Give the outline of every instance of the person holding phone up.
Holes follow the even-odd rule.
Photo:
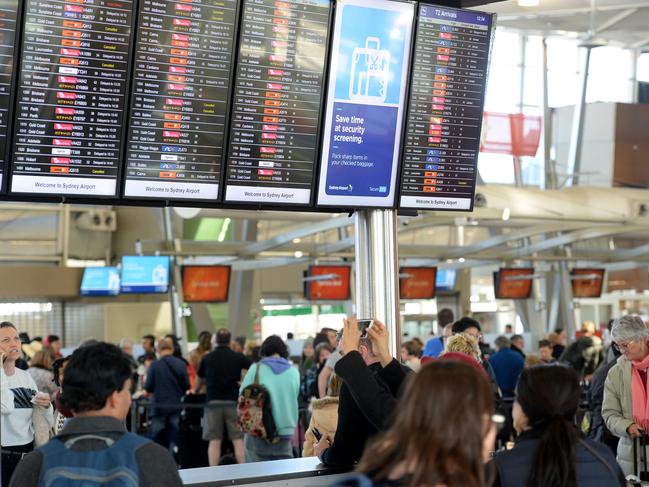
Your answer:
[[[378,320],[359,320],[349,318],[344,321],[344,330],[340,345],[342,350],[343,356],[335,366],[335,372],[342,380],[338,411],[338,425],[334,437],[327,433],[323,433],[320,441],[314,444],[314,452],[328,466],[351,466],[361,458],[367,440],[381,431],[385,430],[389,424],[396,404],[397,392],[409,371],[390,355],[389,350],[387,328]]]
[[[0,434],[0,440],[2,448],[2,486],[8,486],[12,474],[23,455],[34,449],[34,437],[33,413],[42,414],[51,430],[53,423],[53,410],[48,393],[39,393],[36,384],[30,374],[16,367],[16,361],[21,358],[21,343],[18,332],[14,325],[8,322],[1,322],[0,327],[0,386],[1,411]]]

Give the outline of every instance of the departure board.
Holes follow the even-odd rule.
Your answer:
[[[16,35],[17,31],[17,20],[18,0],[2,0],[0,3],[0,188],[2,188],[3,177],[6,163],[8,159],[8,148],[7,141],[8,137],[9,123],[11,119],[10,113],[11,103],[11,90],[13,85]]]
[[[407,124],[407,131],[402,169],[400,208],[440,210],[472,210],[474,197],[483,109],[491,40],[492,17],[485,13],[424,5],[420,5]]]
[[[18,84],[11,189],[15,193],[26,193],[96,197],[116,195],[123,130],[133,12],[133,0],[26,0],[20,70]]]
[[[330,0],[245,0],[240,39],[240,49],[235,84],[235,90],[226,177],[225,201],[243,203],[289,204],[308,205],[311,200],[317,148],[330,8]]]
[[[225,142],[224,138],[233,58],[237,0],[142,0],[139,12],[132,101],[124,195],[130,197],[173,199],[217,200],[219,192]]]

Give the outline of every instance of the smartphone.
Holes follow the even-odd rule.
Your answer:
[[[367,337],[367,329],[373,324],[373,320],[371,319],[359,319],[357,320],[358,328],[361,334],[361,338],[363,338]]]
[[[312,430],[315,437],[318,442],[321,440],[322,436],[322,435],[317,428],[313,427],[313,429]]]

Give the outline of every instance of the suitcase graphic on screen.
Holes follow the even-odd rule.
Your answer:
[[[365,41],[365,47],[357,47],[353,50],[349,89],[349,96],[350,100],[355,101],[379,103],[384,103],[387,96],[389,73],[390,55],[389,51],[380,49],[380,39],[376,37],[367,37]]]

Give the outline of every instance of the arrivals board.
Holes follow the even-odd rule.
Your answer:
[[[228,166],[226,176],[225,202],[310,205],[315,169],[330,10],[330,0],[245,0],[244,5],[230,136]]]
[[[454,9],[421,4],[419,8],[419,20],[416,33],[415,49],[401,180],[400,208],[437,210],[472,210],[475,188],[483,109],[490,49],[492,16],[479,12]]]
[[[236,0],[141,0],[138,22],[138,32],[134,65],[134,77],[124,191],[124,197],[199,200],[218,200],[223,161],[225,128],[227,116],[237,14]]]
[[[12,193],[63,195],[93,197],[115,197],[117,190],[124,124],[134,2],[130,0],[26,0],[20,71],[18,80],[11,188]]]
[[[0,188],[2,188],[5,167],[8,160],[8,135],[10,122],[12,118],[10,113],[11,107],[11,90],[13,85],[14,73],[15,48],[17,29],[17,20],[18,0],[4,0],[0,2]]]
[[[390,207],[394,206],[404,119],[412,34],[415,9],[414,3],[385,0],[341,0],[337,3],[334,29],[319,178],[317,205],[351,208],[360,207]]]

